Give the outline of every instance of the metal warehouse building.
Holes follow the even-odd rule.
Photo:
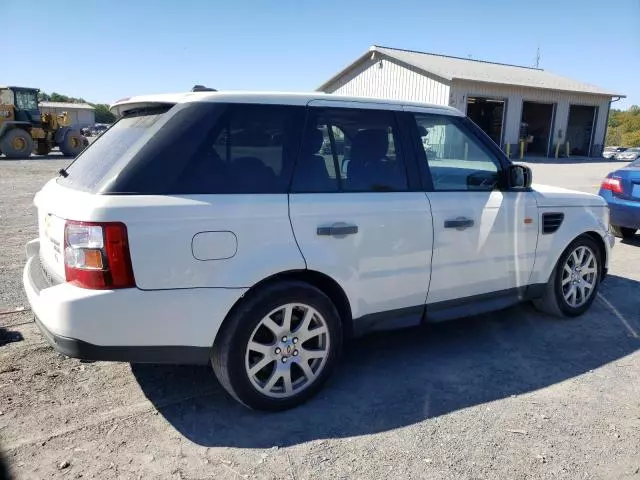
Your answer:
[[[600,88],[538,69],[377,46],[373,46],[353,63],[324,83],[318,90],[328,93],[424,102],[455,107],[465,113],[489,135],[500,146],[515,156],[521,139],[525,142],[527,155],[551,156],[555,154],[556,144],[560,145],[560,151],[563,155],[568,141],[570,155],[599,156],[603,150],[611,101],[624,96]]]
[[[78,103],[50,102],[40,102],[39,107],[42,113],[50,113],[60,115],[64,112],[67,112],[69,118],[73,127],[80,128],[95,125],[95,111],[94,107],[88,104]]]

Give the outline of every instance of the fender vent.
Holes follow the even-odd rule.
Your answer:
[[[543,213],[542,218],[542,234],[551,234],[556,232],[562,224],[564,217],[564,213]]]

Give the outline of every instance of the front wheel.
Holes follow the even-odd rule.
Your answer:
[[[59,146],[61,153],[66,156],[76,157],[85,147],[85,140],[83,136],[78,132],[73,130],[67,132],[63,140]]]
[[[612,234],[617,237],[620,238],[627,239],[631,238],[635,235],[636,229],[611,225],[610,224],[610,229]]]
[[[602,268],[600,251],[595,241],[586,235],[576,239],[561,255],[547,284],[543,297],[533,301],[535,307],[544,312],[559,317],[575,317],[581,315],[588,309],[595,299],[600,283]]]
[[[342,330],[338,313],[332,302],[324,293],[312,286],[301,282],[288,281],[266,287],[252,293],[226,320],[213,347],[212,366],[222,386],[237,400],[250,408],[261,410],[276,411],[292,408],[308,400],[318,392],[329,377],[336,363],[342,344]]]

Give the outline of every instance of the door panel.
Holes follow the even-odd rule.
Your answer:
[[[341,285],[349,298],[354,319],[368,314],[424,304],[429,283],[432,240],[432,227],[428,202],[423,193],[398,192],[394,193],[291,194],[290,199],[290,213],[295,236],[308,268],[327,274]],[[318,229],[340,222],[352,226],[357,226],[357,233],[336,236],[318,234]]]
[[[434,253],[432,263],[432,279],[428,296],[428,304],[505,290],[527,285],[533,267],[537,237],[536,204],[528,192],[492,192],[433,192],[427,193],[431,203],[434,226]],[[473,221],[473,225],[465,229],[445,228],[445,222],[462,217]],[[530,218],[533,223],[525,223],[526,218]]]
[[[354,318],[386,311],[424,305],[429,285],[433,236],[430,206],[424,192],[409,192],[406,161],[415,162],[412,150],[403,145],[404,139],[399,133],[394,112],[367,108],[358,102],[353,105],[331,102],[332,107],[309,108],[301,154],[296,166],[290,199],[290,215],[295,237],[308,268],[328,275],[340,284],[348,296]]]
[[[527,285],[533,268],[538,233],[536,203],[531,192],[507,191],[504,187],[504,167],[501,159],[494,154],[489,140],[475,125],[462,119],[417,109],[414,113],[416,132],[422,137],[424,182],[429,186],[427,195],[431,205],[434,233],[434,246],[431,281],[427,301],[430,304],[504,291]]]

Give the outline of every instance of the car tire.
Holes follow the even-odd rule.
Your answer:
[[[539,310],[550,315],[562,318],[580,316],[590,307],[597,295],[602,273],[602,261],[599,247],[593,239],[587,236],[581,236],[572,242],[564,251],[558,260],[547,284],[542,297],[533,301],[534,306]],[[572,288],[575,293],[571,293]]]
[[[25,159],[30,157],[34,147],[34,142],[30,134],[26,130],[19,128],[14,128],[5,133],[0,143],[0,148],[8,159]]]
[[[62,142],[60,143],[59,148],[62,154],[65,156],[75,157],[84,150],[86,140],[79,132],[71,130],[66,133]]]
[[[217,337],[212,350],[212,365],[217,378],[226,391],[239,402],[252,409],[268,411],[281,411],[298,406],[317,394],[330,376],[337,362],[342,346],[342,325],[335,305],[322,291],[304,282],[288,281],[266,286],[248,294],[232,311],[224,323]],[[290,318],[288,327],[286,318]]]
[[[624,239],[628,239],[633,237],[636,233],[636,229],[611,225],[610,228],[611,233],[616,237]]]

